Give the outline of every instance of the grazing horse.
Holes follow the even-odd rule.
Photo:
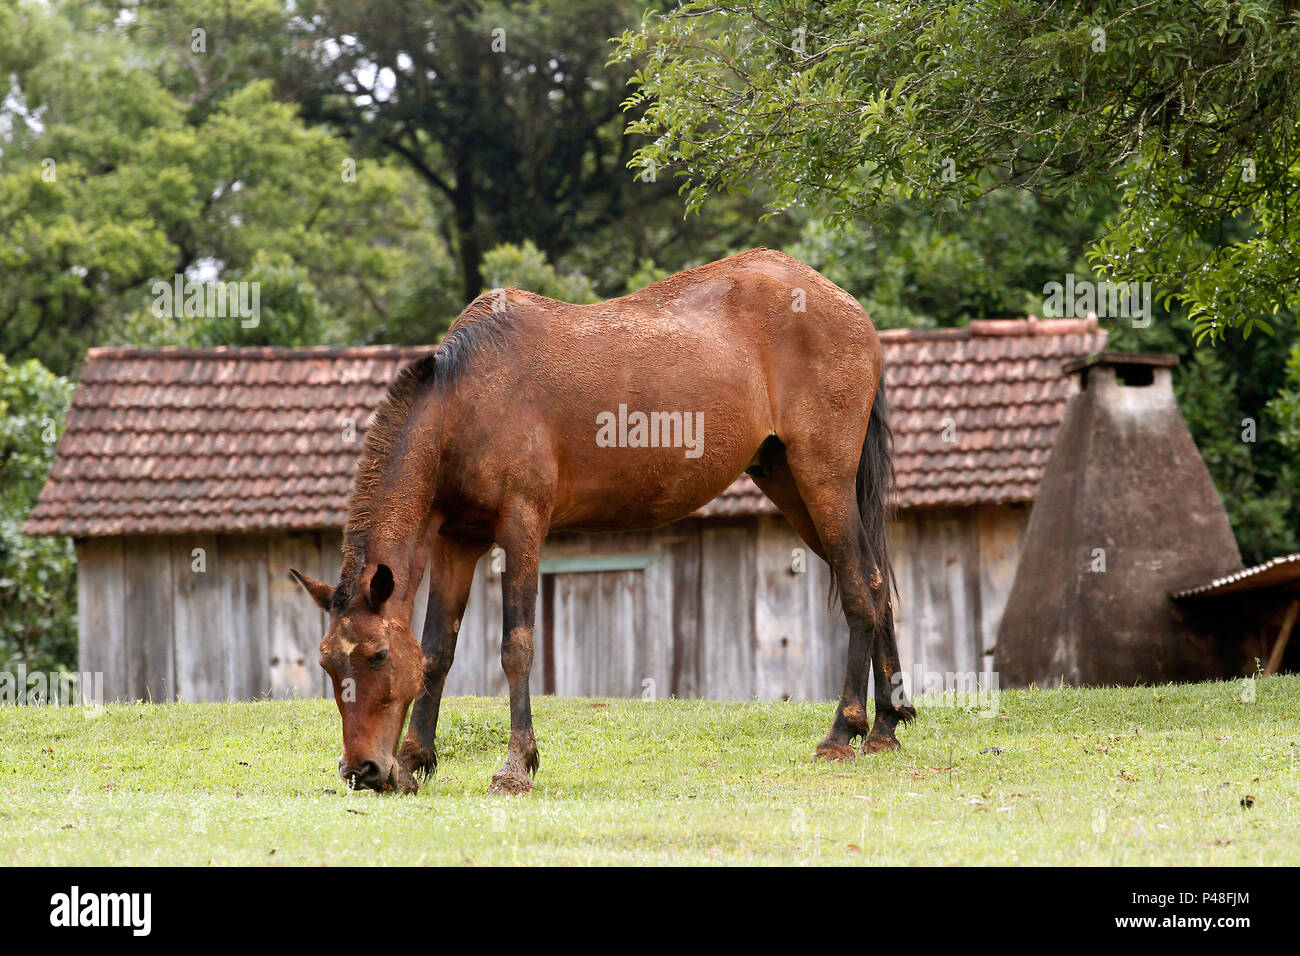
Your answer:
[[[896,748],[895,726],[916,715],[903,692],[891,605],[893,575],[886,548],[886,500],[892,477],[890,433],[881,389],[882,353],[875,327],[855,299],[814,270],[779,252],[757,249],[671,276],[640,291],[598,304],[572,305],[514,289],[487,291],[465,309],[436,351],[401,370],[372,421],[357,465],[343,538],[341,579],[336,587],[290,572],[330,617],[320,654],[343,719],[341,774],[353,786],[409,792],[436,766],[435,735],[440,702],[477,561],[496,542],[504,552],[502,666],[509,683],[510,735],[505,763],[493,777],[491,792],[527,793],[538,765],[529,694],[540,548],[551,529],[609,532],[657,527],[692,514],[746,470],[812,550],[829,563],[849,627],[846,675],[834,721],[815,756],[852,760],[857,736],[864,752]],[[413,602],[426,567],[430,569],[429,601],[422,642],[411,631]],[[875,721],[869,727],[866,700],[872,667],[875,675]],[[398,739],[414,701],[405,741]]]

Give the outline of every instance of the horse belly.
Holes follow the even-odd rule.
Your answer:
[[[637,530],[658,527],[686,517],[716,498],[748,466],[764,436],[747,436],[742,440],[726,440],[714,443],[706,439],[696,456],[692,447],[641,448],[624,446],[602,447],[581,457],[563,481],[553,514],[552,527],[583,531]]]
[[[763,441],[773,432],[772,403],[760,347],[733,327],[734,318],[719,310],[684,312],[666,309],[630,322],[612,320],[575,337],[573,329],[557,330],[553,341],[563,342],[535,367],[551,393],[565,396],[549,409],[547,429],[555,438],[559,471],[552,527],[596,531],[634,530],[660,526],[688,516],[720,494],[750,464]]]

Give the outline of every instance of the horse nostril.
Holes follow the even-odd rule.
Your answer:
[[[350,785],[375,789],[381,780],[381,772],[378,764],[372,760],[364,760],[354,766],[346,766],[341,768],[341,775]]]

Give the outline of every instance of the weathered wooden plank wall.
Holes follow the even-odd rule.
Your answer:
[[[455,657],[444,690],[445,695],[485,695],[491,671],[500,671],[499,663],[493,668],[490,660],[491,646],[495,646],[499,657],[501,626],[500,619],[486,605],[492,591],[500,600],[499,576],[490,574],[491,555],[479,561],[466,610],[461,622]],[[495,633],[495,641],[488,640]],[[422,634],[422,627],[415,634]]]
[[[327,621],[286,574],[289,565],[319,575],[325,547],[337,548],[338,534],[265,535],[200,535],[88,539],[77,541],[79,642],[82,670],[102,671],[107,699],[144,701],[252,699],[265,696],[321,696],[327,686],[318,664],[318,645]]]
[[[700,674],[700,643],[701,610],[704,598],[701,592],[701,573],[702,551],[700,534],[688,534],[681,540],[667,545],[665,560],[669,569],[664,576],[664,586],[673,610],[671,640],[672,655],[671,674],[668,686],[668,695],[684,698],[701,697],[704,689]]]
[[[313,533],[289,533],[269,537],[268,593],[269,597],[269,659],[271,696],[279,699],[320,696],[326,691],[324,673],[319,666],[319,644],[326,625],[325,614],[318,610],[288,573],[290,567],[319,579],[324,577],[321,535]]]
[[[128,641],[124,606],[126,594],[123,584],[123,543],[121,538],[88,539],[78,545],[79,668],[83,672],[103,674],[104,694],[109,701],[123,696],[133,669],[128,666],[133,650]]]
[[[131,696],[148,701],[167,702],[175,697],[173,582],[171,550],[163,546],[144,548],[130,546],[132,542],[116,539],[123,551],[123,574],[125,591],[124,614],[125,629],[131,643],[127,660],[128,672],[125,685]]]
[[[698,631],[701,693],[703,697],[717,699],[749,699],[755,694],[754,588],[755,529],[751,523],[740,527],[704,527],[702,531],[700,575],[701,619]]]
[[[821,562],[792,534],[786,524],[773,518],[762,518],[757,522],[754,569],[754,696],[763,699],[802,698],[810,694],[820,696],[824,675],[820,674],[821,644],[828,636],[816,619],[820,610],[809,586],[809,568]]]
[[[223,619],[222,592],[230,585],[227,570],[218,553],[216,537],[211,535],[193,536],[186,535],[170,539],[173,586],[175,685],[177,696],[180,700],[201,701],[226,699],[226,657],[229,647],[230,623]]]
[[[218,545],[223,578],[221,619],[226,627],[226,688],[231,699],[254,699],[271,694],[269,621],[270,607],[270,577],[276,570],[269,562],[269,541],[263,536],[236,537],[230,536],[221,538]],[[310,614],[310,605],[302,605],[302,610]]]
[[[644,571],[558,574],[550,616],[539,601],[534,693],[546,692],[539,682],[545,641],[554,641],[555,693],[635,696],[650,688],[663,695],[742,699],[827,699],[839,696],[848,628],[838,605],[828,607],[829,567],[806,549],[782,518],[765,517],[731,527],[683,524],[647,535],[559,536],[547,543],[546,556],[650,551],[656,558]],[[889,529],[900,592],[897,615],[900,656],[910,684],[914,674],[969,674],[989,670],[991,647],[1014,574],[1028,508],[1004,507],[943,512],[907,512]],[[482,681],[499,672],[500,617],[467,616],[460,639],[462,649],[472,641],[488,649],[479,672],[451,676],[448,693],[484,693]],[[499,592],[499,581],[480,568],[473,593]],[[628,639],[634,640],[635,667],[626,671]],[[611,601],[610,594],[641,595],[635,603]]]
[[[993,652],[1000,624],[1016,573],[1031,509],[1026,505],[997,508],[980,508],[978,518],[980,555],[979,559],[982,620],[981,624],[983,663],[982,672],[991,674],[994,660]]]
[[[903,513],[890,529],[899,590],[897,622],[901,661],[910,681],[912,674],[977,674],[991,671],[991,651],[1014,576],[1029,512],[1028,507],[1006,506],[959,510]]]
[[[543,551],[549,567],[539,593],[533,692],[537,694],[667,697],[832,699],[841,689],[848,628],[838,607],[826,604],[830,571],[777,516],[728,523],[687,521],[659,531],[613,536],[555,535]],[[326,619],[287,575],[288,566],[332,582],[338,576],[340,533],[313,533],[89,539],[78,542],[81,667],[103,673],[108,699],[211,700],[330,695],[329,681],[316,662]],[[905,512],[890,529],[900,596],[897,613],[900,657],[911,682],[914,673],[976,673],[989,670],[991,647],[1013,578],[1029,509],[1008,507],[941,512]],[[499,663],[501,632],[500,575],[493,552],[481,559],[461,627],[447,694],[502,695],[507,685]],[[412,629],[420,635],[427,602],[427,577],[416,600]]]

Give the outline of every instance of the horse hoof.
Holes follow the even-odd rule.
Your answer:
[[[434,751],[404,744],[400,753],[399,762],[403,771],[418,779],[427,779],[436,769],[437,759]]]
[[[899,740],[893,734],[885,735],[871,734],[863,739],[861,746],[862,754],[884,752],[900,748]]]
[[[843,761],[850,761],[856,759],[856,754],[853,748],[845,744],[833,743],[821,743],[814,754],[814,760]]]
[[[502,770],[493,776],[491,785],[488,790],[489,795],[519,795],[528,794],[532,789],[532,782],[527,773]]]
[[[404,795],[412,795],[417,793],[419,789],[419,783],[411,772],[403,765],[399,764],[396,775],[394,790],[398,793]]]

